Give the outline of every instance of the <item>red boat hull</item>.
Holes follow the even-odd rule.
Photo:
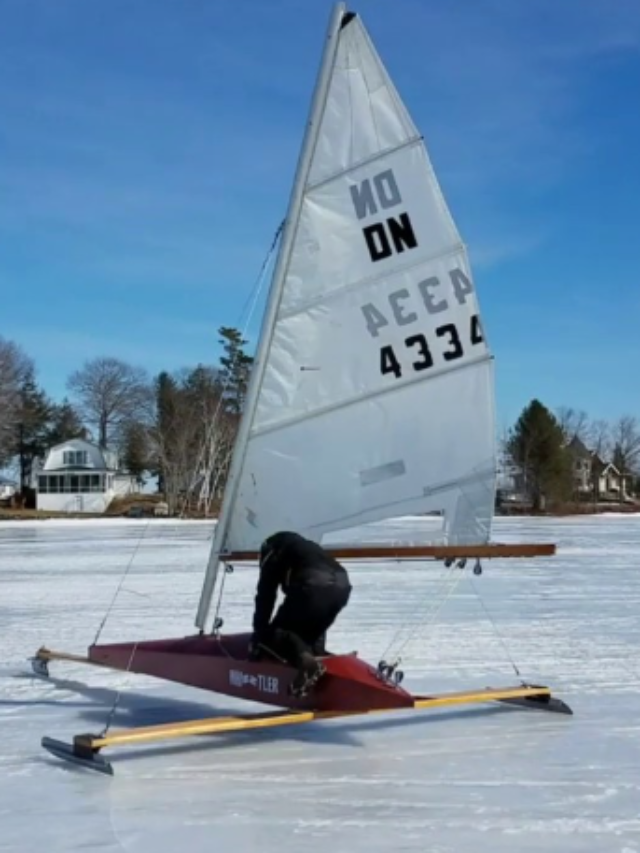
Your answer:
[[[222,694],[275,706],[297,709],[346,712],[411,707],[414,701],[412,695],[400,687],[382,679],[374,668],[354,654],[336,655],[330,654],[323,658],[327,673],[310,694],[303,698],[290,697],[288,689],[295,674],[294,668],[274,660],[248,661],[250,634],[233,634],[219,637],[200,635],[171,639],[94,645],[89,648],[88,655],[91,661],[114,669],[144,674]]]

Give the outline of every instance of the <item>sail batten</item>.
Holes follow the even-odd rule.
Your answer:
[[[300,299],[290,307],[282,310],[279,315],[280,320],[289,319],[305,312],[319,304],[326,304],[343,294],[348,294],[352,289],[364,292],[369,288],[388,278],[388,273],[380,272],[365,278],[343,284],[338,287],[333,287],[329,284],[324,292],[318,293],[304,301]],[[463,242],[459,239],[450,245],[438,250],[435,254],[419,260],[407,258],[407,260],[396,265],[396,272],[409,273],[422,266],[434,264],[439,261],[443,261],[448,258],[455,257],[457,253],[467,252]]]
[[[411,148],[413,146],[421,146],[423,143],[423,137],[419,134],[388,148],[370,155],[366,158],[359,162],[353,163],[340,169],[335,173],[324,177],[323,179],[307,185],[307,192],[315,191],[324,187],[334,181],[336,181],[351,173],[369,166],[375,165],[376,162],[405,149]]]
[[[434,371],[427,376],[418,375],[408,380],[404,386],[393,386],[383,389],[378,389],[347,399],[335,403],[324,408],[317,408],[310,412],[305,412],[296,416],[292,416],[288,419],[282,418],[273,423],[268,423],[252,428],[251,437],[261,436],[274,431],[299,424],[314,418],[323,417],[347,408],[363,403],[372,398],[378,398],[395,394],[407,385],[416,385],[446,376],[460,370],[465,370],[470,366],[493,362],[493,356],[487,352],[478,356],[475,361],[468,362],[463,365],[455,365],[443,366],[438,370]],[[314,371],[313,366],[308,366],[308,371]]]

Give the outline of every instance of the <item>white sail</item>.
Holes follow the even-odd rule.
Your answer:
[[[442,511],[448,543],[477,543],[489,540],[495,488],[495,434],[492,359],[482,332],[478,302],[467,255],[439,187],[422,140],[358,17],[348,14],[337,30],[305,173],[298,176],[301,191],[296,222],[291,222],[288,252],[262,342],[263,361],[250,410],[246,411],[244,441],[238,444],[233,497],[228,501],[216,547],[227,551],[256,549],[264,538],[278,529],[292,529],[319,541],[327,533],[398,515]]]

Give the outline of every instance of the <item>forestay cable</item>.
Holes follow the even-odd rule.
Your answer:
[[[241,336],[243,339],[253,317],[258,299],[263,289],[267,267],[276,249],[277,244],[285,225],[285,220],[282,220],[274,234],[271,245],[263,261],[253,286],[241,311],[238,323],[241,327]],[[222,386],[218,401],[212,417],[210,421],[198,455],[198,459],[193,474],[193,479],[184,501],[182,513],[184,513],[187,505],[188,497],[198,477],[206,453],[216,429],[221,414],[225,394],[231,381],[231,377],[229,374]],[[225,461],[226,466],[233,450],[230,450]],[[243,323],[242,318],[246,311],[247,316]]]

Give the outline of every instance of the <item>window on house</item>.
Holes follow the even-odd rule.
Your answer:
[[[66,494],[73,493],[77,494],[98,493],[105,491],[105,476],[102,474],[85,474],[73,475],[68,474],[64,475],[40,475],[38,479],[38,491],[42,494]]]
[[[70,466],[86,466],[88,463],[88,454],[86,450],[73,451],[72,449],[67,451],[63,451],[63,464]]]

